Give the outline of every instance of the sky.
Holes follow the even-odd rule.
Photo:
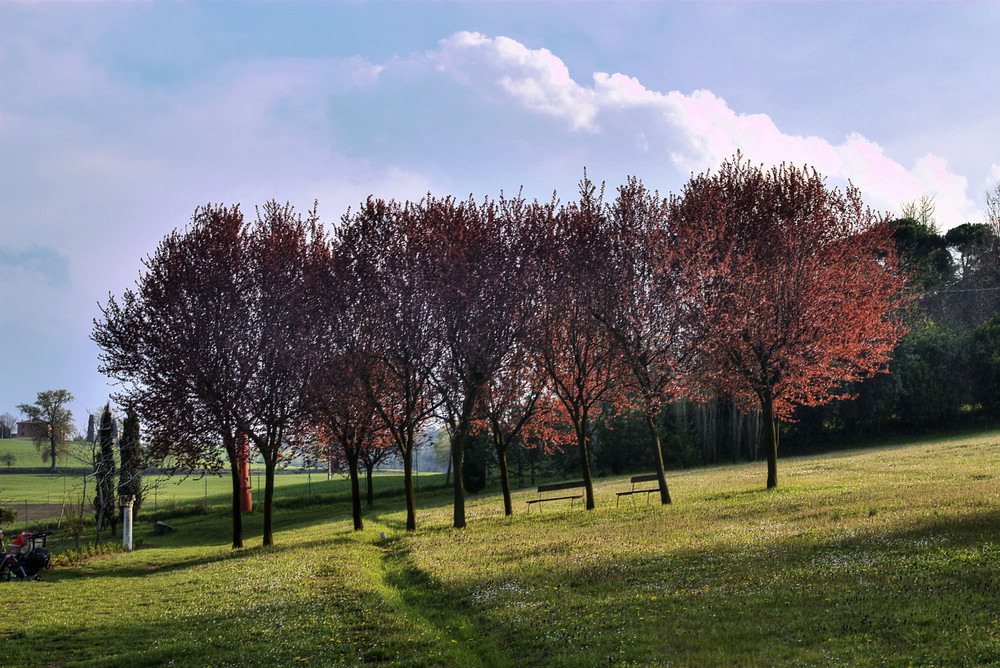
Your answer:
[[[986,192],[1000,180],[1000,3],[894,3],[307,2],[0,2],[0,414],[33,401],[40,390],[67,389],[76,397],[71,407],[81,428],[114,389],[98,371],[98,350],[89,337],[102,303],[133,285],[162,237],[187,224],[198,205],[239,203],[246,213],[272,198],[305,212],[316,202],[323,223],[331,226],[368,196],[416,200],[426,194],[489,197],[521,191],[527,198],[573,198],[584,171],[611,192],[631,174],[662,194],[677,193],[692,174],[712,169],[739,150],[753,163],[816,167],[831,187],[858,186],[867,204],[890,215],[923,195],[933,196],[941,229],[981,220]]]

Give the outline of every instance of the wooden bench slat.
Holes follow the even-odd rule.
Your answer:
[[[635,476],[631,477],[630,482],[632,486],[632,490],[621,492],[616,492],[616,505],[619,504],[621,496],[632,495],[643,493],[647,494],[647,504],[648,502],[650,493],[660,492],[658,484],[656,488],[639,489],[635,489],[636,484],[648,482],[658,482],[659,478],[658,474],[644,474],[646,475]]]
[[[525,502],[528,504],[559,500],[572,499],[582,499],[584,495],[580,494],[578,495],[555,497],[550,497],[528,500]]]
[[[577,499],[584,499],[584,493],[554,497],[548,497],[542,498],[541,494],[548,492],[565,490],[586,487],[586,482],[582,481],[576,481],[550,484],[538,486],[537,491],[539,498],[527,500],[529,514],[530,512],[531,504],[547,502],[548,501],[565,500],[569,499],[575,501]]]
[[[542,493],[552,491],[557,491],[565,489],[570,489],[580,487],[585,487],[585,481],[574,481],[572,482],[567,482],[542,485],[537,488],[538,493]]]

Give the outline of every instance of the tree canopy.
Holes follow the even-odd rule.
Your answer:
[[[754,401],[763,412],[769,488],[777,485],[774,417],[790,417],[795,405],[819,405],[834,399],[845,384],[885,370],[893,349],[905,331],[897,316],[904,284],[893,247],[893,225],[864,206],[859,191],[828,189],[818,173],[785,165],[768,170],[750,165],[738,156],[713,172],[695,176],[671,202],[671,228],[689,261],[678,272],[696,316],[688,321],[690,338],[706,388],[741,402]]]

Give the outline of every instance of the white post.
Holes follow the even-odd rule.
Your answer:
[[[130,553],[133,549],[132,530],[132,509],[134,497],[130,496],[120,496],[119,502],[123,511],[123,544]]]

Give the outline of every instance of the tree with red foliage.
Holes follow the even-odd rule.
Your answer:
[[[287,204],[283,206],[271,201],[260,210],[256,221],[246,238],[250,285],[247,297],[250,314],[249,323],[253,337],[253,347],[246,351],[241,362],[251,367],[245,389],[245,408],[235,413],[237,425],[261,454],[265,468],[263,545],[273,545],[273,510],[274,476],[283,453],[309,417],[308,389],[314,384],[314,375],[321,369],[319,342],[323,329],[315,315],[321,311],[321,291],[326,285],[327,244],[314,210],[305,221]]]
[[[236,413],[242,411],[251,368],[239,362],[242,352],[254,344],[245,301],[248,294],[244,221],[238,207],[208,206],[197,209],[190,228],[169,234],[145,262],[146,269],[137,281],[135,290],[127,289],[120,300],[111,295],[100,319],[95,319],[92,337],[101,350],[100,370],[123,385],[114,399],[143,417],[154,457],[173,456],[176,468],[219,470],[228,459],[233,485],[232,520],[233,548],[243,547],[240,507]]]
[[[816,171],[784,165],[767,170],[750,165],[738,155],[714,172],[694,176],[670,203],[670,229],[677,247],[672,277],[681,282],[692,314],[685,335],[700,365],[702,380],[715,390],[747,404],[756,402],[763,414],[765,445],[768,457],[767,488],[777,486],[775,417],[790,417],[796,405],[817,406],[838,397],[837,391],[847,383],[885,370],[892,350],[905,331],[895,314],[903,302],[904,277],[897,264],[890,223],[864,206],[859,191],[851,185],[843,192],[828,187]]]
[[[513,515],[507,458],[509,447],[520,438],[529,424],[538,417],[539,409],[542,405],[539,400],[544,393],[545,379],[538,369],[532,368],[526,348],[522,345],[515,345],[506,363],[494,376],[486,386],[483,395],[480,413],[481,417],[477,422],[476,429],[488,431],[493,442],[501,475],[501,484],[505,516]]]
[[[351,296],[344,304],[342,318],[354,328],[344,345],[345,351],[354,361],[367,396],[402,458],[407,512],[406,529],[413,532],[416,527],[416,511],[413,478],[413,455],[418,431],[434,413],[438,401],[432,375],[442,355],[440,339],[427,295],[426,274],[420,264],[427,261],[421,247],[423,214],[416,205],[369,198],[356,213],[345,215],[334,236],[337,260],[342,272],[343,294]]]
[[[671,500],[666,481],[657,418],[663,407],[678,395],[682,387],[681,360],[684,350],[681,340],[682,325],[681,300],[677,284],[669,270],[675,250],[667,227],[668,215],[667,201],[649,191],[634,177],[619,189],[618,195],[602,222],[604,261],[591,268],[599,277],[591,311],[606,328],[628,370],[624,380],[630,402],[646,421],[655,458],[661,504],[669,504]]]
[[[534,275],[526,242],[525,212],[530,208],[521,199],[476,202],[471,199],[462,202],[428,197],[411,210],[418,215],[425,261],[417,264],[425,273],[426,296],[443,353],[436,373],[445,419],[449,426],[454,482],[454,528],[466,527],[462,468],[465,443],[485,388],[509,360],[516,344],[524,337],[530,322],[533,291],[529,281]]]
[[[247,225],[237,207],[207,207],[197,210],[191,229],[169,235],[146,264],[148,271],[139,278],[136,291],[127,290],[120,305],[113,297],[102,311],[105,320],[95,322],[94,339],[103,350],[101,370],[127,385],[116,400],[135,409],[147,423],[155,452],[174,456],[179,466],[221,468],[221,452],[229,459],[233,482],[234,547],[242,547],[242,529],[239,511],[239,435],[245,435],[257,448],[265,461],[264,546],[273,544],[273,491],[276,466],[306,408],[303,400],[313,364],[315,336],[314,303],[324,242],[313,213],[305,222],[289,207],[269,202],[252,225]]]
[[[310,415],[312,442],[307,446],[312,454],[324,459],[347,463],[351,484],[354,530],[363,530],[359,464],[365,454],[369,460],[379,434],[375,405],[369,398],[349,356],[345,354],[330,354],[319,380],[319,386],[313,389],[312,405]]]
[[[548,211],[548,236],[537,245],[543,259],[538,265],[542,276],[538,334],[531,340],[537,363],[547,376],[549,389],[558,399],[574,429],[586,493],[585,503],[588,510],[595,507],[590,463],[589,432],[594,409],[602,402],[615,400],[621,388],[622,368],[617,351],[607,330],[594,316],[592,311],[601,274],[593,269],[602,263],[607,253],[600,230],[605,212],[602,193],[598,194],[595,186],[585,179],[581,184],[579,201],[563,207],[549,206]]]

